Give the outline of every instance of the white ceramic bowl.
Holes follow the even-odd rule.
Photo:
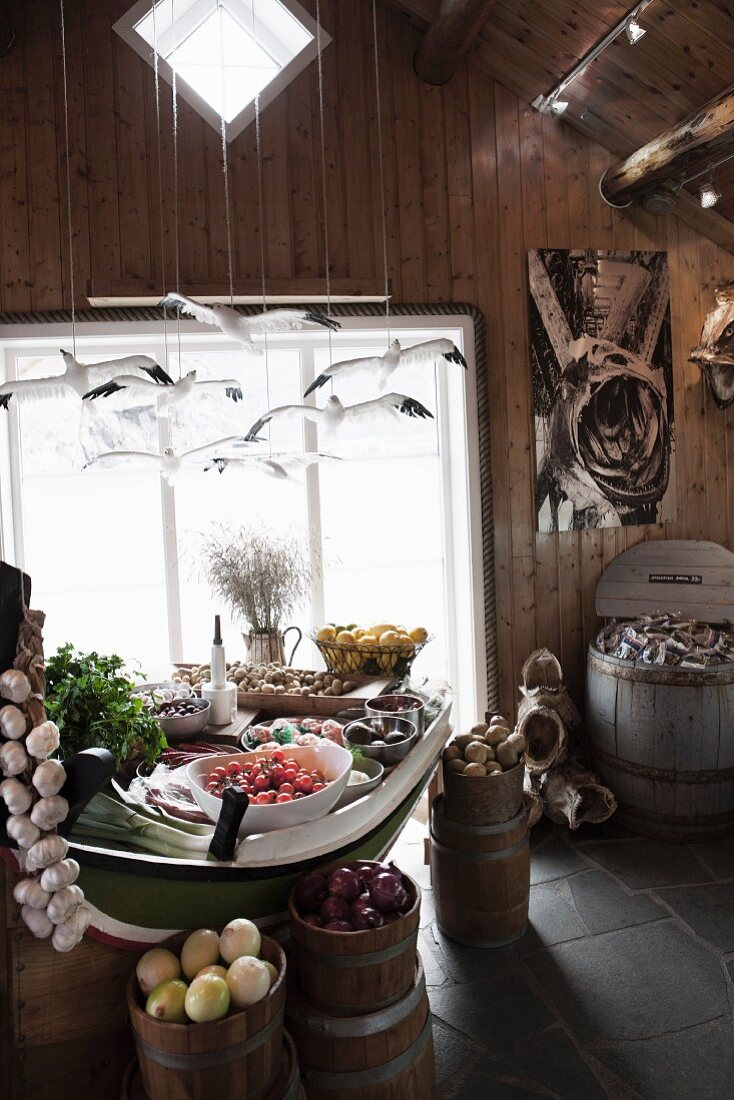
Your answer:
[[[332,810],[346,787],[352,766],[352,754],[342,747],[325,739],[323,743],[313,746],[283,746],[286,754],[308,770],[320,770],[328,781],[324,789],[297,800],[269,805],[258,805],[251,802],[245,813],[238,833],[240,837],[250,834],[267,832],[290,827],[321,818]],[[193,796],[203,812],[217,822],[223,801],[205,790],[209,774],[223,762],[223,758],[214,756],[197,760],[187,766],[186,773]],[[225,763],[253,761],[270,758],[270,752],[254,751],[227,755]]]

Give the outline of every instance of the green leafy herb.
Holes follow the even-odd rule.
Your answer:
[[[133,696],[134,683],[125,674],[123,660],[117,655],[104,656],[94,652],[85,654],[75,651],[71,644],[65,644],[46,663],[47,692],[45,705],[48,715],[60,729],[62,754],[67,756],[87,748],[100,747],[112,751],[118,765],[138,753],[142,753],[147,761],[152,762],[166,746],[166,740],[158,722],[143,706],[142,699]]]

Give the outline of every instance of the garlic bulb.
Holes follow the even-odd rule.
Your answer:
[[[30,809],[33,798],[32,792],[21,782],[16,779],[5,779],[0,784],[0,794],[10,814],[23,814]]]
[[[74,859],[64,859],[48,866],[41,875],[40,884],[44,891],[58,891],[74,883],[78,877],[80,870],[79,864]]]
[[[54,893],[47,907],[47,914],[52,923],[59,924],[67,920],[72,914],[84,901],[84,895],[81,889],[75,885],[69,885]]]
[[[58,727],[52,721],[45,721],[31,730],[26,739],[26,746],[29,754],[38,760],[44,760],[59,747],[60,740]]]
[[[24,905],[21,910],[21,915],[24,922],[36,938],[43,939],[47,938],[54,931],[54,926],[48,917],[46,911],[33,908],[28,905]]]
[[[13,892],[13,897],[18,904],[35,909],[45,910],[51,898],[51,893],[46,889],[34,878],[23,878],[16,883]]]
[[[65,858],[68,852],[69,844],[65,839],[57,835],[52,835],[43,838],[34,843],[28,852],[26,858],[26,869],[31,872],[45,868],[56,862]],[[20,819],[10,819],[8,823],[13,820]]]
[[[47,797],[57,794],[62,788],[66,780],[66,772],[60,761],[50,759],[39,763],[33,774],[32,781],[33,785],[42,797]]]
[[[6,822],[6,830],[8,835],[17,842],[20,848],[29,849],[38,842],[41,835],[40,830],[32,823],[28,814],[21,814],[19,815],[11,815]]]
[[[80,942],[90,922],[91,914],[87,906],[79,906],[69,918],[55,927],[53,933],[53,945],[56,950],[62,953],[68,952]]]
[[[0,748],[0,768],[5,776],[14,776],[23,772],[29,764],[28,757],[25,750],[20,742],[16,741],[7,741]]]
[[[54,795],[46,798],[42,798],[35,803],[31,812],[31,821],[44,831],[50,831],[66,818],[69,808],[68,800],[59,795]]]
[[[27,677],[22,671],[15,669],[10,669],[0,674],[0,696],[9,700],[13,703],[21,703],[26,701],[31,693],[31,686]]]
[[[7,738],[11,740],[18,740],[24,736],[26,729],[26,719],[23,713],[14,705],[7,705],[0,709],[0,731]]]

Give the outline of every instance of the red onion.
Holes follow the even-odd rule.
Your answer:
[[[373,905],[383,913],[389,913],[399,910],[405,903],[408,896],[399,874],[384,872],[378,874],[370,881],[369,890]]]
[[[294,895],[296,907],[300,913],[310,912],[316,910],[321,902],[327,897],[328,891],[327,879],[323,875],[314,872],[307,875],[298,882]]]
[[[332,932],[338,932],[342,933],[346,932],[350,933],[354,931],[353,927],[348,921],[338,920],[333,920],[324,925],[324,930]]]
[[[349,921],[350,917],[350,909],[349,904],[344,898],[330,896],[322,901],[319,911],[319,915],[324,925],[336,921]]]
[[[316,913],[309,913],[302,917],[303,922],[311,926],[316,927],[321,927],[321,921],[319,917]]]
[[[356,899],[352,904],[351,909],[351,918],[354,929],[358,931],[382,927],[385,921],[382,913],[374,907],[368,894],[365,894]]]
[[[391,912],[383,915],[385,924],[393,923],[401,919],[401,914],[397,912]]]
[[[343,898],[347,901],[352,901],[360,895],[361,885],[358,875],[353,870],[346,868],[339,868],[331,873],[328,880],[328,889],[330,895]]]

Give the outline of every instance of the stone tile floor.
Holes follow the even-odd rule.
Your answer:
[[[542,820],[532,832],[530,926],[524,938],[510,947],[489,951],[467,949],[444,938],[435,925],[430,875],[423,861],[426,827],[413,819],[390,856],[423,887],[420,944],[434,1017],[438,1100],[521,1100],[540,1097],[556,1100],[732,1100],[734,1088],[734,840],[692,845],[665,844],[631,837],[610,822],[600,828],[583,827],[576,835]]]

